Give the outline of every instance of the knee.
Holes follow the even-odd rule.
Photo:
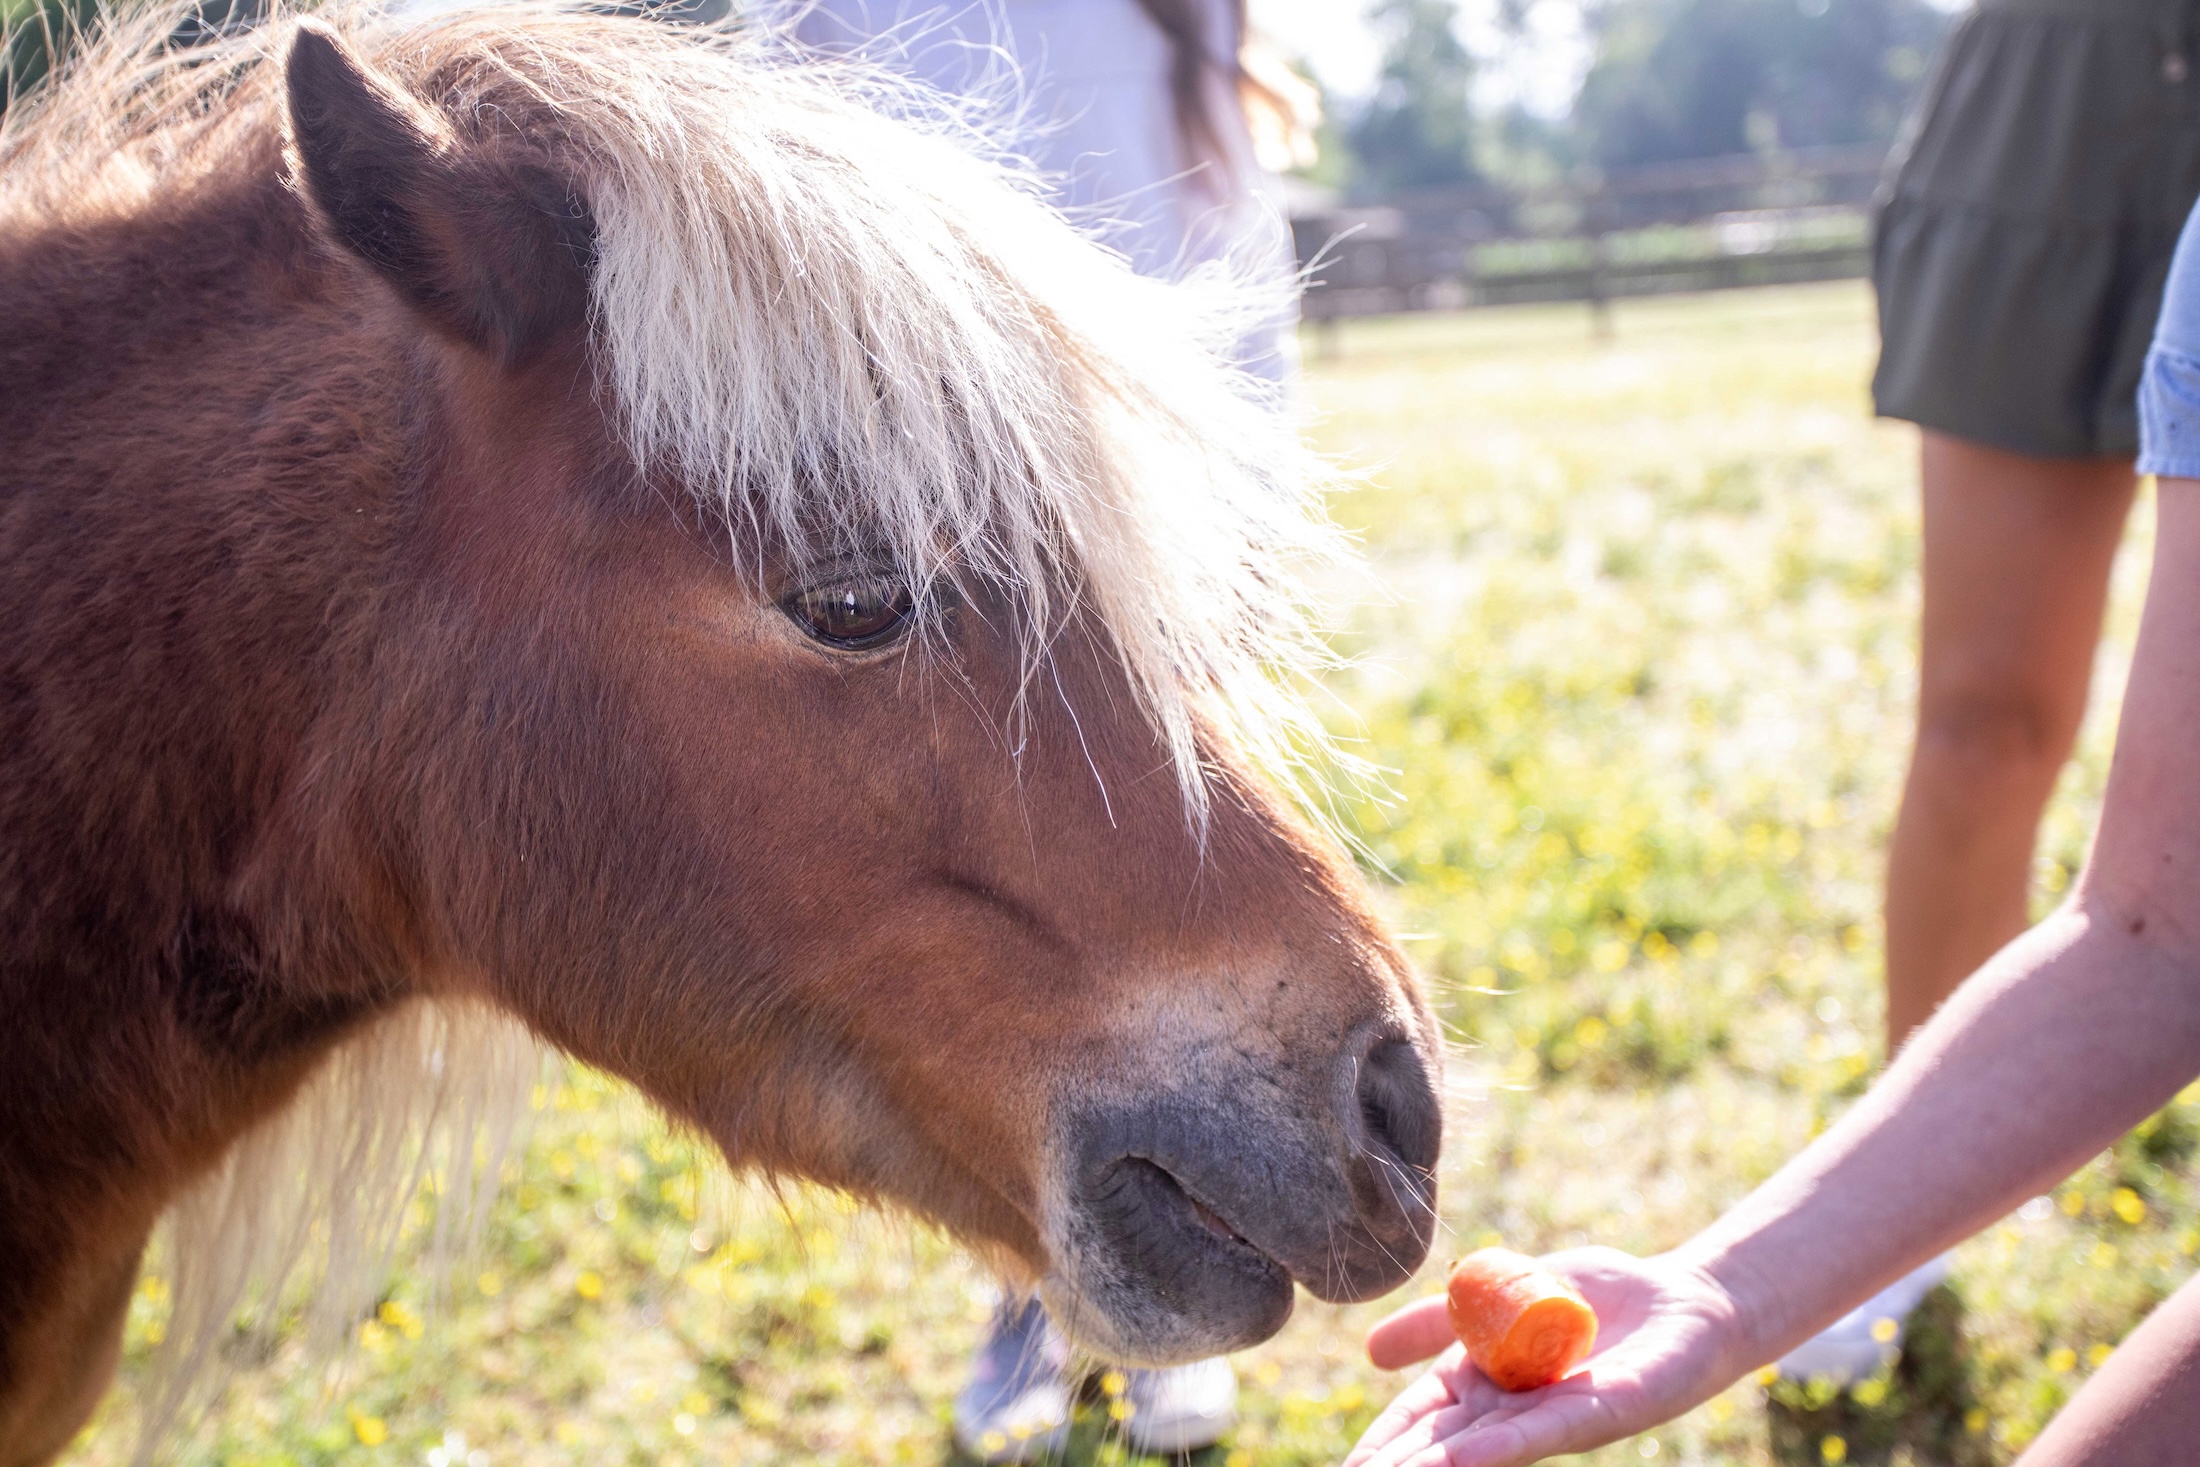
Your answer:
[[[1920,701],[1916,763],[1930,771],[1936,781],[1972,785],[2050,787],[2071,752],[2083,708],[2021,690],[1971,688],[1930,693]]]

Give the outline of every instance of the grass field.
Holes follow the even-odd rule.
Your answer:
[[[1350,324],[1308,377],[1328,447],[1376,467],[1335,511],[1361,535],[1375,570],[1343,635],[1360,662],[1335,682],[1337,720],[1391,776],[1398,798],[1349,811],[1384,871],[1376,874],[1460,1044],[1445,1170],[1443,1258],[1486,1240],[1536,1250],[1589,1240],[1648,1250],[1675,1243],[1774,1168],[1864,1087],[1878,1060],[1876,884],[1908,738],[1917,558],[1912,434],[1870,421],[1864,388],[1873,346],[1866,292],[1847,284],[1620,305],[1614,343],[1594,344],[1578,307]],[[624,1091],[581,1073],[540,1090],[535,1125],[477,1252],[439,1294],[410,1243],[386,1301],[335,1366],[317,1362],[288,1320],[237,1334],[232,1386],[180,1457],[189,1464],[952,1463],[944,1412],[987,1311],[985,1278],[943,1240],[806,1193],[775,1200],[726,1183]],[[1844,1394],[1744,1383],[1672,1427],[1585,1459],[1597,1462],[1992,1464],[2009,1460],[2140,1316],[2187,1275],[2200,1242],[2200,1092],[2189,1095],[2061,1188],[1965,1246],[1897,1371]],[[1203,1467],[1332,1461],[1401,1380],[1366,1366],[1357,1338],[1384,1307],[1303,1304],[1283,1335],[1240,1358],[1245,1422]],[[2037,879],[2043,904],[2070,881],[2097,796],[2144,571],[2145,510],[2120,570],[2100,703],[2050,819]],[[68,1462],[103,1467],[128,1456],[131,1383],[162,1326],[165,1292],[156,1264],[134,1305],[123,1385]],[[1102,1393],[1081,1414],[1071,1461],[1127,1463]]]

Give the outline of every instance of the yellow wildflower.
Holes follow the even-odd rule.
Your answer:
[[[388,1439],[388,1427],[383,1419],[363,1412],[357,1405],[347,1406],[347,1415],[357,1440],[362,1445],[370,1447],[380,1446]]]

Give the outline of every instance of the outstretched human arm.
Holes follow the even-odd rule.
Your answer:
[[[2103,812],[2085,875],[2070,902],[1978,971],[1902,1052],[1883,1079],[1831,1130],[1721,1219],[1675,1251],[1646,1261],[1598,1248],[1545,1260],[1574,1279],[1604,1320],[1599,1349],[1582,1373],[1539,1391],[1510,1396],[1490,1385],[1451,1348],[1378,1419],[1348,1460],[1348,1467],[1509,1467],[1623,1438],[1683,1412],[1830,1322],[1861,1298],[2060,1179],[2149,1113],[2200,1070],[2200,481],[2163,481],[2155,568]],[[1368,1344],[1376,1363],[1393,1367],[1434,1353],[1449,1341],[1441,1299],[1410,1306],[1376,1327]]]

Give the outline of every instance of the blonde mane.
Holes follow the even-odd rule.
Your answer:
[[[361,0],[337,0],[311,13],[465,138],[511,128],[544,142],[587,200],[598,229],[591,335],[635,459],[660,479],[681,482],[745,557],[776,547],[821,560],[853,555],[893,565],[919,587],[950,574],[1002,586],[1019,612],[1028,697],[1058,696],[1044,672],[1047,639],[1080,606],[1102,625],[1173,760],[1192,821],[1202,820],[1209,784],[1201,750],[1224,748],[1289,785],[1329,748],[1302,687],[1327,654],[1303,588],[1305,564],[1336,549],[1316,506],[1331,472],[1225,362],[1238,332],[1278,306],[1277,291],[1214,275],[1164,286],[1080,238],[954,106],[854,64],[804,64],[774,35],[658,25],[537,3],[397,17]],[[358,1188],[405,1194],[436,1120],[460,1122],[448,1161],[460,1173],[479,1163],[472,1135],[535,1070],[507,1030],[470,1016],[413,1011],[388,1022],[332,1065],[288,1116],[254,1134],[173,1216],[177,1359],[191,1367],[246,1299],[253,1275],[278,1277],[308,1244],[332,1261],[322,1312],[339,1318],[371,1290],[399,1210]],[[169,42],[186,7],[106,13],[52,82],[19,96],[0,122],[0,230],[126,217],[255,158],[282,167],[281,64],[296,12],[190,48]]]

